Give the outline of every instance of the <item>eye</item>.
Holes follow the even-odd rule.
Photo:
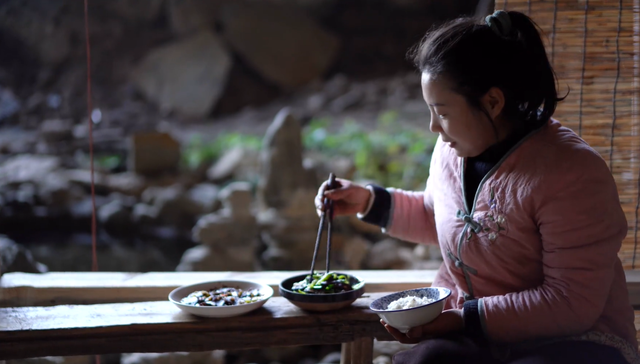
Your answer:
[[[447,118],[446,117],[446,115],[440,114],[437,116],[441,119]]]

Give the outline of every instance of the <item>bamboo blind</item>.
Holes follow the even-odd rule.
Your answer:
[[[640,60],[640,0],[496,0],[495,9],[514,10],[530,15],[543,30],[548,54],[558,76],[560,95],[570,92],[566,100],[560,103],[554,117],[583,137],[607,162],[615,178],[619,191],[621,203],[626,214],[629,230],[619,255],[626,269],[640,268],[639,230],[640,188],[640,117],[638,108],[640,80],[639,66]]]

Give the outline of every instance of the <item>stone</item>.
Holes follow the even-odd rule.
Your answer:
[[[57,142],[69,140],[73,139],[73,121],[70,119],[50,119],[42,122],[39,128],[40,136],[47,142]]]
[[[412,267],[414,260],[412,250],[402,246],[396,239],[388,239],[375,243],[369,251],[366,260],[366,268],[371,269],[407,269]]]
[[[362,269],[363,262],[371,248],[372,244],[368,241],[361,237],[357,236],[350,239],[345,243],[343,248],[341,249],[341,253],[338,257],[348,269],[353,270],[357,270]]]
[[[188,117],[200,118],[205,117],[210,113],[223,92],[232,63],[232,59],[222,42],[210,31],[203,31],[154,50],[144,58],[133,74],[133,80],[135,84],[149,100],[153,101],[164,111],[175,111]]]
[[[85,195],[81,188],[77,186],[73,186],[65,174],[60,172],[53,172],[48,174],[46,178],[38,181],[38,194],[40,198],[46,205],[60,207],[65,207],[70,203],[74,201],[78,201]]]
[[[302,86],[322,76],[332,64],[339,50],[339,39],[321,28],[303,11],[295,6],[265,2],[233,1],[224,4],[220,10],[219,22],[221,26],[223,36],[238,55],[249,65],[266,79],[286,89]]]
[[[363,100],[365,95],[360,88],[354,88],[348,92],[329,103],[328,107],[332,112],[336,113],[340,113],[358,104]]]
[[[392,364],[392,362],[391,357],[385,355],[381,355],[373,359],[373,364]]]
[[[225,364],[225,351],[219,351],[193,352],[155,353],[142,353],[122,354],[121,359],[121,364]]]
[[[441,249],[439,245],[431,244],[427,245],[429,252],[429,256],[431,260],[442,261],[443,257]]]
[[[131,220],[131,213],[121,201],[115,199],[99,208],[97,212],[97,217],[100,225],[104,227],[107,232],[118,234],[128,233],[132,228]]]
[[[260,239],[266,247],[260,258],[263,268],[267,270],[301,270],[308,269],[312,260],[319,221],[317,216],[313,220],[306,218],[295,219],[290,217],[284,217],[276,213],[263,213],[259,215],[259,223],[262,229]],[[335,225],[332,234],[332,259],[331,264],[335,269],[346,268],[346,263],[342,257],[348,239],[345,235],[335,230]],[[326,263],[327,233],[326,226],[320,244],[316,261],[316,267],[323,267]]]
[[[36,184],[30,182],[21,184],[15,192],[15,200],[21,203],[27,204],[32,206],[36,204],[37,194],[37,189]]]
[[[144,204],[154,205],[156,199],[159,194],[161,194],[164,189],[163,187],[159,186],[150,186],[144,190],[141,196],[141,202],[146,203]]]
[[[132,212],[132,220],[134,224],[142,226],[147,226],[152,225],[156,223],[158,219],[158,213],[157,209],[153,206],[148,205],[143,203],[138,203],[134,205]]]
[[[276,116],[273,122],[266,131],[260,156],[261,168],[261,175],[258,187],[258,199],[261,209],[275,208],[282,209],[286,207],[291,200],[291,194],[298,189],[307,189],[316,190],[318,187],[309,182],[315,179],[308,176],[312,173],[304,169],[302,162],[302,156],[303,150],[301,136],[301,125],[293,116],[288,108],[283,108]]]
[[[138,133],[131,136],[129,143],[129,149],[128,170],[137,174],[150,177],[169,173],[173,174],[178,171],[181,155],[180,144],[169,133]]]
[[[230,246],[223,249],[214,247],[207,245],[201,245],[189,249],[184,253],[179,264],[175,271],[254,271],[255,247],[251,246],[244,247]]]
[[[0,135],[0,153],[9,155],[28,154],[32,153],[34,146],[39,138],[37,132],[29,130],[25,130],[22,128],[5,128],[3,132]]]
[[[292,252],[281,248],[275,247],[269,247],[262,253],[260,257],[262,268],[265,270],[292,270],[299,265],[302,263],[297,263],[297,259]],[[306,267],[298,268],[301,269],[309,269],[310,261],[308,259]],[[263,240],[267,240],[264,237]]]
[[[43,273],[45,273],[49,270],[47,266],[34,260],[32,253],[25,247],[15,242],[4,235],[0,235],[0,275],[10,272]]]
[[[201,206],[190,198],[182,185],[174,185],[161,189],[154,199],[154,205],[158,212],[158,220],[162,223],[178,227],[191,227],[198,215],[202,214]]]
[[[172,256],[180,249],[167,250],[167,248],[161,249],[156,246],[156,242],[150,243],[138,241],[135,245],[113,241],[108,244],[98,244],[98,264],[100,271],[125,272],[173,271],[177,264],[177,257]],[[70,241],[65,244],[42,244],[32,247],[33,256],[48,265],[51,271],[91,271],[91,237],[89,233],[76,237],[72,236]]]
[[[68,209],[72,217],[72,218],[80,220],[81,219],[87,219],[91,218],[92,214],[92,200],[90,196],[87,196],[82,198],[78,201],[71,203],[68,207]],[[96,210],[109,202],[105,196],[101,196],[97,195],[99,196],[95,196],[96,202]]]
[[[109,190],[131,196],[140,196],[146,188],[147,184],[144,177],[132,172],[123,172],[119,173],[115,173],[108,176],[107,181],[107,187]]]
[[[308,97],[306,101],[306,107],[309,114],[314,115],[321,112],[324,108],[327,103],[326,96],[321,93],[317,93]]]
[[[117,200],[118,201],[127,209],[129,210],[133,208],[133,206],[137,203],[137,199],[133,196],[128,195],[120,193],[121,192],[111,192],[107,197],[109,201]]]
[[[189,189],[188,195],[190,199],[200,206],[203,214],[211,213],[217,211],[222,205],[219,197],[220,191],[219,187],[213,184],[209,183],[201,183]]]
[[[0,185],[15,184],[19,184],[29,182],[35,182],[43,179],[50,173],[59,168],[61,164],[60,158],[55,156],[33,155],[26,154],[11,157],[0,164]]]
[[[199,219],[193,229],[193,239],[203,244],[219,248],[223,248],[232,246],[246,246],[253,245],[256,240],[259,236],[259,229],[253,217],[247,217],[244,219],[233,218],[222,210],[215,213],[206,215]]]
[[[251,184],[247,182],[235,182],[228,185],[220,191],[219,197],[222,202],[224,208],[230,212],[230,216],[234,218],[253,218],[252,206],[253,196]]]
[[[341,361],[341,353],[339,352],[333,352],[326,355],[326,356],[321,359],[319,363],[326,364],[339,364]]]
[[[318,221],[315,206],[313,202],[318,191],[314,189],[299,189],[291,191],[291,192],[287,206],[279,211],[281,215],[286,218],[298,219],[306,217],[313,225],[317,225]]]
[[[233,177],[236,172],[241,166],[246,153],[245,149],[241,147],[235,147],[225,152],[207,171],[207,178],[212,181],[216,182],[220,182]]]
[[[18,113],[21,107],[21,103],[19,100],[11,90],[6,88],[0,87],[0,121],[7,119]]]
[[[414,256],[418,259],[425,260],[429,260],[430,258],[430,253],[429,248],[427,245],[423,244],[417,244],[413,251]]]
[[[81,187],[85,189],[86,191],[90,191],[91,181],[91,171],[83,169],[70,169],[59,172],[62,174],[73,184]],[[94,171],[94,183],[95,189],[97,194],[106,194],[109,190],[109,176],[98,172]]]
[[[327,99],[333,100],[344,94],[348,91],[350,86],[348,78],[343,74],[336,74],[331,78],[324,84],[323,93]]]
[[[221,0],[168,0],[167,5],[167,15],[173,32],[178,35],[184,35],[211,28],[215,24],[215,19],[222,2]]]
[[[316,179],[321,182],[317,184],[318,186],[327,179],[330,173],[334,173],[335,177],[349,180],[353,180],[356,170],[353,158],[336,156],[328,157],[315,153],[307,153],[303,163],[308,169],[315,169]]]

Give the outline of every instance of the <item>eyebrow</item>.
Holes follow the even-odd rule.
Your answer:
[[[435,104],[430,104],[428,105],[433,107],[437,106],[442,107],[442,106],[446,106],[445,104],[439,103],[433,103]]]

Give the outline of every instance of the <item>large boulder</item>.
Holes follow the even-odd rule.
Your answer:
[[[266,79],[284,88],[292,88],[304,85],[322,76],[331,65],[337,55],[339,47],[338,39],[318,26],[312,18],[296,6],[262,1],[238,1],[227,2],[220,10],[219,20],[224,37],[230,45],[252,68],[256,70]]]
[[[134,72],[133,77],[134,82],[148,99],[158,104],[163,111],[176,111],[186,116],[195,117],[206,117],[211,111],[223,91],[232,62],[231,57],[223,44],[213,32],[205,30],[156,49],[146,56]]]

